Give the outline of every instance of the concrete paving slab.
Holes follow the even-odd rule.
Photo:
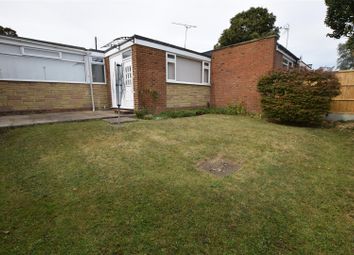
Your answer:
[[[15,127],[32,125],[62,122],[78,121],[98,119],[103,119],[116,118],[117,114],[112,111],[94,111],[96,112],[88,111],[80,111],[76,112],[68,112],[50,113],[32,114],[20,115],[16,115],[0,116],[0,127]],[[131,113],[130,115],[126,117],[132,117]]]

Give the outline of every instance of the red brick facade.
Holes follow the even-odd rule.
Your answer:
[[[211,78],[212,82],[211,99],[212,106],[221,107],[236,104],[243,104],[249,112],[261,112],[260,95],[257,90],[257,82],[261,76],[273,70],[275,66],[276,48],[276,37],[268,37],[268,38],[241,43],[233,45],[217,50],[213,51],[212,56],[212,67]]]
[[[165,51],[139,45],[133,45],[132,48],[133,80],[135,94],[134,95],[135,109],[138,110],[145,108],[154,112],[160,112],[166,110],[166,55]]]
[[[260,96],[257,90],[257,83],[261,76],[281,66],[282,56],[276,50],[276,36],[240,43],[219,49],[212,52],[211,69],[211,87],[186,84],[166,83],[166,51],[135,44],[132,48],[133,81],[134,91],[134,110],[147,109],[152,112],[158,113],[169,109],[184,108],[205,107],[210,104],[216,107],[224,107],[230,105],[243,104],[249,112],[261,112]],[[50,83],[36,82],[20,82],[0,81],[0,112],[35,111],[79,110],[91,108],[91,100],[89,84]],[[99,108],[109,109],[111,105],[111,86],[99,85],[94,85],[95,105]],[[108,56],[105,60],[106,76],[106,83],[111,85],[109,60]]]

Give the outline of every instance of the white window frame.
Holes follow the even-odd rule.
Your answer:
[[[203,61],[199,59],[194,59],[182,56],[179,57],[191,59],[193,60],[200,61],[201,65],[201,73],[202,75],[200,84],[199,82],[194,82],[178,81],[177,78],[177,58],[179,55],[173,53],[167,52],[166,53],[166,82],[171,83],[181,84],[192,85],[204,85],[209,86],[211,85],[210,81],[211,73],[211,62],[209,61]],[[175,79],[169,79],[168,76],[168,65],[169,63],[173,63],[175,68]],[[206,84],[204,81],[204,70],[207,69],[208,71],[208,81]],[[168,58],[169,55],[174,56],[174,59]],[[207,62],[208,66],[205,65]]]
[[[284,55],[283,56],[282,60],[282,64],[288,71],[289,69],[294,67],[294,62],[289,58]]]
[[[132,49],[130,48],[121,52],[122,58],[122,60],[125,60],[133,58],[132,57]],[[129,52],[131,52],[130,56],[126,57],[123,57],[123,54],[127,52],[131,51]]]
[[[176,61],[177,55],[175,54],[166,52],[166,81],[169,82],[177,82],[177,73],[176,64],[177,66]],[[169,63],[173,63],[174,65],[174,72],[175,76],[174,79],[169,79],[168,74],[168,65]],[[170,56],[174,56],[174,59],[169,58],[169,54]]]
[[[202,61],[202,84],[206,85],[210,85],[210,76],[211,76],[210,74],[211,70],[210,72],[211,68],[210,67],[211,63],[207,61]],[[205,70],[208,70],[208,82],[205,83],[204,80],[205,80],[204,73]],[[207,65],[204,64],[209,64]]]
[[[8,39],[0,38],[0,43],[2,44],[19,47],[20,51],[19,53],[0,53],[0,56],[3,55],[22,57],[32,57],[41,58],[52,59],[69,62],[79,63],[84,64],[85,80],[83,81],[52,80],[33,79],[13,78],[0,78],[0,81],[25,81],[32,82],[55,83],[83,84],[90,84],[90,78],[88,74],[89,70],[90,70],[89,65],[92,64],[89,59],[89,51],[85,50],[78,49],[74,49],[69,47],[55,46],[55,48],[51,45],[44,43],[37,43],[27,42],[22,39],[14,38]],[[47,56],[39,54],[34,54],[26,52],[26,48],[38,50],[58,53],[58,56]],[[63,58],[63,53],[73,54],[83,56],[83,61]],[[103,60],[103,63],[98,63],[104,65],[104,76],[105,82],[96,84],[107,84],[105,64]]]
[[[90,62],[91,66],[91,72],[92,72],[92,65],[102,65],[103,67],[104,78],[104,82],[95,82],[93,81],[93,77],[92,73],[91,73],[92,81],[93,84],[106,84],[106,77],[105,62],[104,58],[103,57],[103,62],[100,62],[92,61],[92,57]]]

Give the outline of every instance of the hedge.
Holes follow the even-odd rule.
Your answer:
[[[291,71],[275,71],[261,78],[258,84],[258,90],[261,95],[261,102],[263,113],[268,119],[287,123],[302,124],[319,124],[323,119],[325,115],[329,111],[330,107],[331,99],[340,94],[339,89],[340,85],[338,80],[332,72],[316,71],[293,70]]]

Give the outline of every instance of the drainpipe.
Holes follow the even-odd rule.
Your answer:
[[[91,57],[91,53],[89,53],[88,56],[88,67],[89,73],[90,91],[91,99],[92,111],[95,112],[95,106],[94,97],[93,86],[92,69]]]

